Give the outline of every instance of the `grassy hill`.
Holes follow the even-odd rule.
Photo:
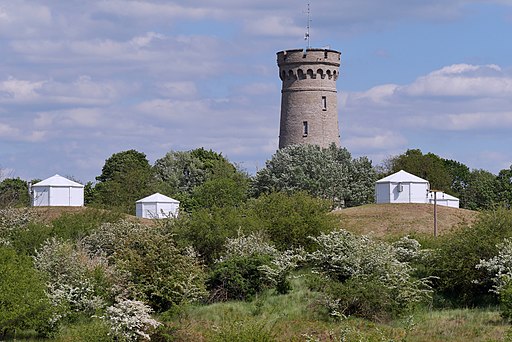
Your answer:
[[[333,213],[339,218],[340,223],[340,227],[353,232],[363,234],[372,234],[379,237],[389,237],[414,233],[427,234],[433,234],[433,218],[434,206],[430,204],[370,204],[362,206],[338,210]],[[437,205],[438,234],[443,234],[463,223],[472,223],[478,217],[478,212],[464,209],[452,208]]]

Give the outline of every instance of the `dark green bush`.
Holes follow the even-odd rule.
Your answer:
[[[260,227],[280,251],[301,246],[309,250],[314,249],[314,243],[308,236],[317,236],[321,233],[331,231],[336,225],[334,216],[329,215],[330,209],[330,205],[329,201],[315,198],[303,192],[299,192],[291,195],[283,192],[275,192],[268,195],[263,195],[254,200],[250,204],[250,213],[255,219]]]
[[[456,229],[450,234],[443,235],[440,239],[438,249],[433,253],[432,257],[425,260],[424,273],[440,278],[434,282],[435,289],[453,305],[468,306],[496,304],[497,300],[496,296],[489,292],[493,284],[484,269],[476,269],[476,265],[483,259],[489,259],[498,254],[497,244],[502,242],[504,238],[512,236],[512,210],[498,209],[496,210],[482,213],[477,221],[472,225],[466,224]]]
[[[238,300],[249,300],[262,291],[269,285],[265,279],[263,272],[258,268],[270,262],[270,256],[252,255],[245,257],[232,257],[227,260],[216,264],[207,283],[211,300],[215,301]]]
[[[52,236],[68,240],[76,240],[89,234],[99,227],[104,223],[118,221],[122,218],[123,214],[119,212],[92,208],[86,208],[86,210],[75,213],[65,213],[63,214],[52,222]]]
[[[8,333],[13,333],[21,329],[40,329],[50,317],[51,311],[50,304],[45,294],[45,285],[41,275],[34,268],[30,257],[16,253],[14,249],[7,247],[0,246],[0,340]]]
[[[499,295],[501,314],[501,316],[509,321],[512,321],[512,284],[508,284],[506,287],[502,288]]]

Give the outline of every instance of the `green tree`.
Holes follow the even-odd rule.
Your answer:
[[[471,174],[469,167],[464,164],[454,160],[443,159],[444,165],[446,169],[450,175],[451,179],[450,185],[451,193],[456,196],[460,197],[469,185]]]
[[[265,168],[258,172],[252,184],[252,191],[255,196],[276,191],[284,191],[289,193],[299,191],[305,191],[313,196],[330,200],[333,207],[340,206],[353,206],[373,202],[373,190],[376,174],[367,158],[352,159],[350,153],[344,148],[338,148],[333,144],[328,148],[324,149],[314,145],[293,145],[277,151],[267,163]]]
[[[40,274],[34,269],[30,257],[23,255],[17,254],[15,250],[0,245],[0,339],[3,339],[7,333],[14,333],[18,330],[27,329],[39,329],[49,318],[50,308],[50,304],[45,295],[45,284]]]
[[[461,197],[461,207],[473,210],[486,209],[491,209],[495,205],[497,200],[496,177],[494,174],[482,169],[471,170],[468,184]]]
[[[502,169],[498,174],[496,178],[496,200],[500,203],[510,209],[512,205],[512,165],[507,169]]]
[[[231,201],[235,198],[240,198],[245,197],[242,193],[247,190],[249,176],[240,170],[221,154],[213,151],[202,148],[188,151],[170,151],[162,158],[155,161],[154,170],[157,179],[160,183],[161,192],[174,197],[180,200],[182,209],[188,211],[202,205],[211,205],[211,201],[205,204],[206,197],[210,197],[217,195],[213,192],[209,193],[207,192],[219,190],[223,197],[219,204],[231,197]],[[227,193],[228,189],[235,191],[231,194]],[[235,190],[235,184],[239,188]]]
[[[403,170],[422,178],[428,180],[432,189],[441,190],[447,192],[451,192],[451,184],[452,178],[448,170],[445,166],[444,160],[435,154],[431,153],[423,154],[420,149],[409,149],[403,154],[391,158],[390,164],[391,166],[391,172],[396,172]]]
[[[100,176],[96,177],[97,183],[94,189],[94,203],[106,206],[112,208],[118,208],[127,213],[133,214],[135,210],[135,201],[156,191],[156,184],[152,169],[147,159],[145,154],[134,150],[129,150],[114,154],[106,160]]]
[[[0,208],[13,207],[26,207],[30,205],[30,198],[28,188],[28,183],[20,178],[5,178],[0,184]]]

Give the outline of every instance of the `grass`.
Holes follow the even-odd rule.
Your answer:
[[[316,311],[315,301],[319,296],[308,290],[303,279],[297,278],[292,281],[293,290],[289,294],[281,295],[266,293],[250,302],[231,302],[189,307],[179,318],[167,321],[167,327],[173,331],[172,335],[175,341],[371,341],[406,341],[417,342],[450,341],[458,342],[483,341],[505,341],[509,326],[494,308],[478,309],[435,310],[431,311],[427,308],[422,308],[407,317],[384,323],[376,323],[352,317],[339,321],[328,319]]]
[[[433,205],[429,204],[370,204],[356,207],[338,210],[333,213],[339,220],[340,227],[358,234],[372,234],[377,237],[385,237],[387,238],[398,237],[410,234],[417,234],[433,235]],[[437,211],[438,231],[440,235],[445,233],[463,223],[473,223],[478,216],[478,212],[464,209],[452,208],[441,206],[437,206]]]

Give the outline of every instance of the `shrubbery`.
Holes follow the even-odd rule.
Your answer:
[[[416,304],[429,299],[432,293],[428,279],[414,279],[411,274],[414,269],[406,262],[400,261],[396,258],[397,252],[393,246],[366,236],[357,236],[346,231],[339,230],[313,238],[319,249],[307,255],[307,259],[311,264],[314,271],[321,275],[313,284],[314,288],[325,293],[325,303],[331,315],[340,316],[354,315],[371,319],[386,319],[401,315]]]
[[[265,289],[274,288],[280,293],[286,293],[290,288],[287,276],[297,265],[302,259],[301,253],[290,250],[282,253],[266,242],[264,237],[260,234],[253,234],[246,236],[241,234],[236,238],[228,239],[225,248],[225,253],[214,265],[212,273],[208,282],[212,300],[227,300],[232,299],[245,300],[250,299]]]
[[[9,247],[0,246],[0,340],[8,333],[21,329],[41,329],[46,323],[50,314],[50,304],[45,294],[44,282],[41,274],[35,270],[29,257],[16,253],[16,251]]]
[[[483,259],[490,259],[499,254],[496,245],[502,242],[504,238],[512,236],[512,210],[499,209],[482,213],[473,225],[466,224],[456,229],[452,233],[443,235],[440,239],[438,247],[432,252],[432,257],[425,261],[425,269],[428,274],[438,277],[440,279],[434,282],[435,287],[440,295],[458,305],[469,306],[496,303],[496,297],[489,294],[489,290],[493,287],[493,283],[484,269],[475,267]]]

